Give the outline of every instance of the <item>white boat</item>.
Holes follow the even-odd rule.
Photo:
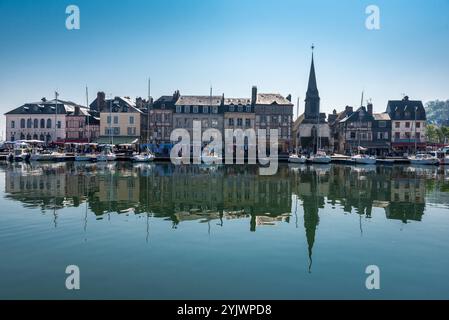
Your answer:
[[[152,153],[149,153],[145,154],[136,154],[132,156],[132,161],[137,162],[150,162],[154,160],[155,158],[155,157]]]
[[[101,161],[99,162],[106,161],[115,161],[117,157],[115,154],[110,151],[106,151],[97,156],[97,161]]]
[[[14,144],[14,148],[13,151],[8,157],[12,162],[12,160],[17,161],[25,161],[29,160],[30,156],[30,145],[24,142],[19,142]]]
[[[97,156],[94,154],[77,154],[75,157],[75,161],[95,161],[97,160]]]
[[[440,163],[439,162],[438,158],[428,154],[420,153],[421,154],[417,154],[408,158],[411,164],[418,165],[437,165]]]
[[[310,162],[320,164],[329,164],[331,161],[331,157],[327,155],[324,151],[320,150],[319,149],[315,155],[311,155],[309,159]]]
[[[377,160],[376,157],[374,157],[362,154],[358,154],[353,156],[352,155],[351,160],[356,164],[363,164],[370,165],[375,164]]]
[[[41,152],[36,152],[30,155],[30,161],[52,161],[57,160],[65,155],[57,152],[47,151],[39,151]]]
[[[302,155],[292,154],[291,156],[290,154],[288,161],[292,163],[302,163],[300,164],[306,163],[307,159],[306,157]]]

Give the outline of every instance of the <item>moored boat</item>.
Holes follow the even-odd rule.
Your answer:
[[[440,163],[439,162],[438,158],[428,154],[420,153],[421,154],[417,154],[408,158],[411,164],[418,165],[437,165]]]
[[[363,164],[370,165],[375,164],[377,160],[376,157],[360,154],[359,154],[352,156],[351,159],[355,164]]]
[[[329,164],[331,161],[331,157],[327,155],[324,151],[320,150],[318,150],[316,154],[310,156],[309,161],[313,163],[322,164]]]
[[[115,161],[117,157],[115,154],[110,151],[106,151],[97,156],[97,161]]]
[[[151,153],[148,153],[144,154],[136,154],[131,157],[132,161],[137,162],[150,162],[154,160],[155,158],[155,156]]]
[[[291,156],[290,154],[288,161],[291,163],[299,163],[301,164],[306,163],[307,159],[306,157],[302,155],[292,154]]]

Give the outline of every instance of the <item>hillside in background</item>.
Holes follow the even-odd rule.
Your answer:
[[[436,100],[434,101],[430,101],[426,103],[425,108],[428,122],[434,124],[441,126],[442,125],[448,126],[449,124],[449,100],[443,101]]]

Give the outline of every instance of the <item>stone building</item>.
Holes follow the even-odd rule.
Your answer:
[[[173,129],[181,128],[186,129],[189,133],[192,140],[193,138],[193,121],[200,121],[202,133],[206,130],[210,128],[218,129],[223,137],[223,120],[224,100],[224,96],[188,96],[180,95],[175,104],[175,109],[173,115]]]
[[[252,90],[251,105],[254,106],[255,116],[255,129],[257,134],[259,129],[265,129],[267,136],[267,143],[269,143],[269,139],[270,129],[278,129],[278,143],[279,153],[288,153],[292,147],[292,129],[293,105],[291,102],[291,95],[289,95],[285,98],[281,94],[275,93],[257,93],[257,87],[253,86]]]
[[[12,141],[19,140],[40,140],[47,143],[56,142],[65,142],[67,135],[67,117],[74,114],[77,108],[84,118],[89,116],[88,109],[73,102],[60,100],[61,99],[47,101],[44,97],[40,102],[27,103],[6,113],[6,138]]]
[[[180,96],[179,91],[175,91],[173,95],[162,96],[153,103],[150,108],[150,136],[149,138],[151,143],[162,144],[170,144],[170,136],[173,129],[173,114],[175,110],[176,106],[175,105]]]

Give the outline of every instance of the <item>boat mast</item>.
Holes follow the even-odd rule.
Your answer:
[[[90,111],[88,100],[88,88],[86,84],[86,99],[87,117],[87,142],[90,143],[90,115],[89,111]]]
[[[55,135],[54,140],[56,143],[57,139],[57,103],[58,95],[59,95],[57,91],[55,91],[55,124],[54,122],[55,130]]]
[[[150,142],[150,115],[151,97],[151,78],[149,78],[148,81],[148,97],[147,114],[147,146]]]
[[[415,106],[414,128],[414,132],[415,148],[415,156],[417,153],[417,144],[416,129],[417,113],[417,108],[419,107]]]
[[[112,144],[113,139],[112,132],[112,96],[111,99],[109,101],[109,129],[110,141],[111,146]]]

